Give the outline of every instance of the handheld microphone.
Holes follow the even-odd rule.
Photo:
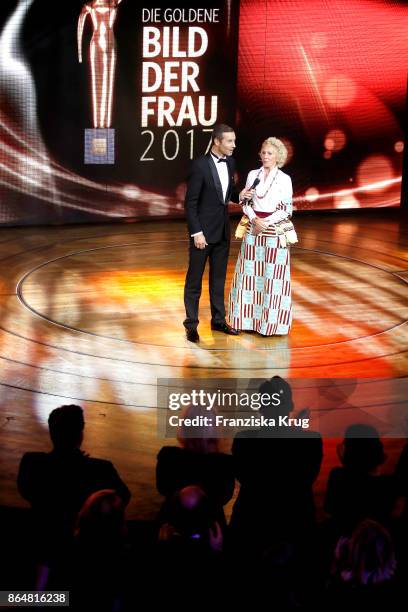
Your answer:
[[[250,190],[255,189],[260,182],[260,180],[257,176],[254,181],[251,187],[250,186]],[[247,202],[251,199],[247,197],[246,197],[241,201],[246,202]]]

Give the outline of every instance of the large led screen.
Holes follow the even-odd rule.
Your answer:
[[[402,123],[405,106],[408,8],[405,2],[362,0],[275,0],[209,1],[204,4],[152,2],[145,6],[136,0],[72,0],[53,3],[40,0],[3,0],[0,9],[0,138],[0,223],[4,225],[100,221],[127,218],[182,216],[185,185],[191,160],[209,150],[211,129],[216,122],[225,122],[236,127],[238,182],[243,185],[248,171],[259,164],[257,154],[262,139],[274,135],[286,141],[290,155],[286,170],[292,176],[295,192],[295,206],[298,210],[390,206],[399,206],[403,147]]]
[[[248,152],[257,153],[256,144],[266,135],[277,135],[287,142],[291,157],[287,170],[291,174],[296,194],[295,203],[298,209],[356,208],[363,207],[397,206],[400,202],[402,162],[404,144],[402,127],[406,108],[408,7],[406,2],[374,0],[300,0],[282,1],[242,0],[240,8],[240,33],[238,78],[240,147],[247,155],[241,161],[240,167],[251,165]]]

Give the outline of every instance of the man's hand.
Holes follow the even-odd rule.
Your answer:
[[[261,233],[261,232],[266,230],[269,226],[268,222],[266,222],[261,219],[257,217],[253,220],[253,232],[255,235]]]
[[[196,248],[200,249],[204,249],[208,244],[203,233],[194,236],[194,244]]]

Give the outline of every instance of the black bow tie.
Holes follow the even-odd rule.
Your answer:
[[[227,158],[226,157],[220,158],[222,157],[219,157],[211,151],[211,155],[213,156],[214,160],[217,160],[217,163],[224,162],[226,163],[227,162]]]

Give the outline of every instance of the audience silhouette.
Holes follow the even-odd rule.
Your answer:
[[[397,564],[392,539],[388,531],[380,524],[371,520],[366,520],[357,525],[349,537],[342,537],[338,543],[335,552],[331,578],[328,582],[327,591],[326,609],[343,611],[348,608],[363,610],[398,609],[398,586],[396,580],[396,572]]]
[[[297,541],[307,537],[313,527],[315,519],[315,508],[312,487],[319,472],[323,454],[322,438],[315,432],[286,426],[278,435],[271,435],[263,429],[239,432],[234,439],[232,449],[236,477],[241,485],[237,499],[234,505],[230,525],[232,537],[239,542],[241,550],[253,550],[258,551],[274,541],[277,535],[287,541]],[[266,417],[276,418],[288,416],[294,409],[290,385],[277,375],[260,386],[259,393],[279,394],[281,400],[278,407],[271,406],[261,407],[260,412]]]
[[[216,511],[211,501],[202,488],[192,485],[183,488],[174,495],[169,504],[168,521],[161,526],[158,540],[150,564],[155,576],[160,576],[160,590],[156,589],[153,596],[156,605],[160,604],[180,606],[182,597],[184,602],[194,601],[199,593],[199,600],[196,605],[203,608],[210,607],[214,602],[215,586],[204,587],[209,575],[216,579],[217,601],[221,602],[227,583],[227,568],[223,551],[223,533],[217,520]]]
[[[70,547],[52,570],[48,586],[48,590],[70,590],[70,609],[81,611],[86,610],[108,611],[120,609],[123,602],[123,595],[126,589],[131,558],[127,535],[127,528],[124,515],[125,506],[122,499],[114,490],[104,489],[91,494],[85,502],[78,515],[74,531],[74,536]]]
[[[403,577],[408,564],[407,507],[399,520],[392,515],[397,495],[408,497],[408,444],[404,447],[394,474],[381,474],[385,458],[383,444],[375,427],[363,424],[349,426],[337,451],[342,466],[331,468],[324,502],[329,519],[316,524],[313,484],[320,471],[323,454],[322,438],[317,432],[289,426],[278,432],[275,428],[262,428],[239,432],[233,440],[231,455],[221,452],[216,432],[209,426],[199,430],[183,426],[178,433],[180,447],[164,446],[158,453],[156,471],[157,490],[165,497],[159,516],[159,529],[152,527],[149,543],[139,539],[141,530],[125,520],[125,509],[131,494],[110,461],[92,458],[81,450],[85,423],[82,409],[74,404],[54,409],[49,416],[49,430],[54,449],[50,452],[27,452],[21,460],[18,478],[19,491],[31,506],[38,576],[35,589],[70,590],[72,609],[120,612],[134,609],[144,595],[155,605],[179,605],[195,601],[199,588],[201,605],[213,606],[215,589],[207,587],[209,571],[217,582],[217,604],[238,606],[245,602],[257,608],[269,597],[272,606],[282,611],[317,609],[343,610],[347,607],[394,609],[406,590]],[[295,410],[290,385],[277,375],[261,385],[259,393],[280,394],[280,405],[261,407],[261,414],[267,418],[287,417]],[[227,526],[223,506],[232,498],[236,476],[241,486]],[[190,406],[184,416],[193,418],[202,415],[203,408]],[[231,584],[238,579],[240,587],[232,593]],[[252,568],[258,568],[255,581]]]
[[[166,498],[160,513],[160,521],[165,520],[169,502],[177,491],[189,485],[196,485],[201,487],[211,501],[217,513],[217,519],[224,530],[226,523],[223,507],[231,498],[234,491],[235,481],[232,457],[228,454],[220,452],[219,445],[219,440],[216,436],[216,432],[214,426],[204,426],[200,429],[184,425],[179,429],[178,438],[181,447],[165,446],[160,450],[157,458],[156,475],[157,490]],[[186,410],[183,416],[191,419],[202,416],[211,417],[213,411],[208,411],[201,407],[191,405]]]
[[[117,493],[125,505],[129,502],[130,492],[110,461],[89,457],[81,448],[85,423],[82,408],[75,405],[66,405],[55,409],[50,413],[48,421],[50,435],[53,446],[52,452],[26,452],[21,460],[18,477],[18,488],[21,494],[31,505],[36,532],[38,561],[47,566],[53,563],[54,559],[62,554],[65,547],[69,545],[72,537],[72,532],[78,513],[91,493],[104,489],[112,489]]]
[[[396,498],[395,481],[392,475],[383,475],[378,472],[385,459],[384,449],[377,430],[370,425],[360,424],[354,424],[347,428],[343,442],[338,447],[338,454],[343,467],[333,467],[329,476],[324,504],[325,510],[332,518],[339,535],[350,534],[357,524],[368,517],[384,525],[389,525]]]

